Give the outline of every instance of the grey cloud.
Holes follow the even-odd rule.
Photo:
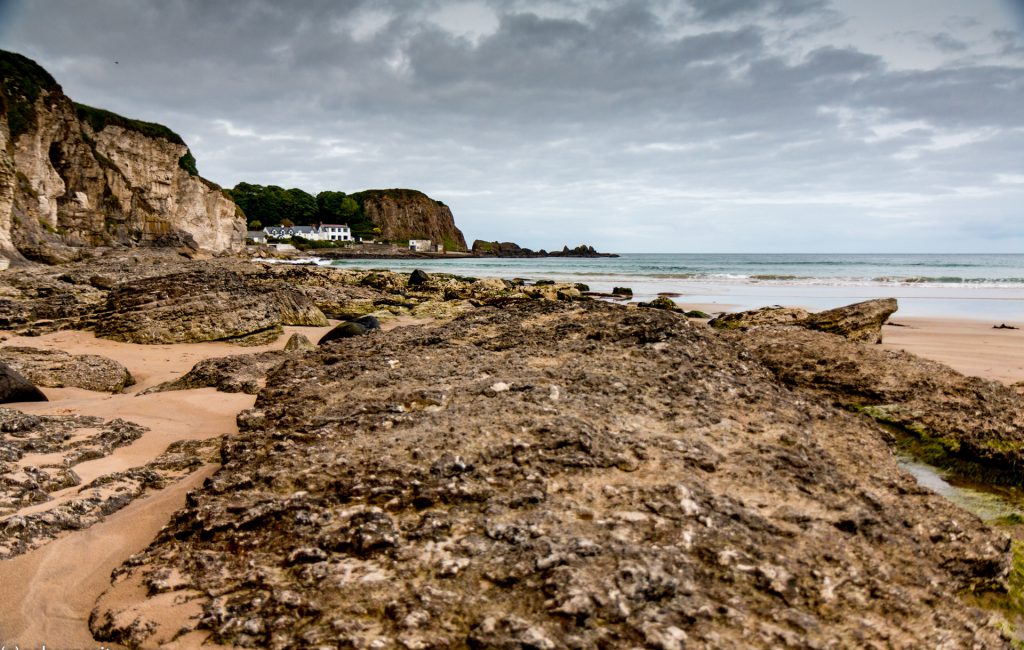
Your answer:
[[[756,13],[764,12],[777,17],[790,17],[820,10],[827,6],[827,2],[820,0],[688,0],[699,20],[719,21]]]
[[[948,34],[943,33],[934,35],[929,37],[929,41],[937,48],[945,52],[963,52],[968,49],[968,45],[964,41],[954,38]]]
[[[471,38],[449,32],[432,18],[447,0],[301,3],[106,0],[89,3],[26,3],[16,28],[0,44],[34,57],[51,70],[73,98],[141,118],[168,123],[190,142],[204,174],[228,186],[242,180],[320,190],[412,185],[451,204],[468,237],[509,238],[537,248],[572,243],[566,233],[593,232],[595,245],[621,250],[660,246],[682,249],[694,240],[722,250],[730,232],[743,231],[750,241],[836,241],[847,232],[820,215],[848,221],[879,219],[876,232],[905,232],[884,221],[906,213],[956,223],[963,205],[1006,206],[1020,191],[995,185],[998,175],[1020,174],[1022,67],[966,62],[934,69],[893,70],[882,57],[845,43],[822,46],[824,25],[836,25],[837,15],[822,2],[599,1],[487,0],[495,15],[493,30]],[[963,198],[956,187],[990,187],[994,198]],[[803,227],[817,222],[820,232],[799,234],[777,224],[791,222]],[[1012,57],[1020,35],[1007,31],[999,42]],[[365,29],[368,14],[379,15],[372,31]]]

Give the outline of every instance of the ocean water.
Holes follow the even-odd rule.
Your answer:
[[[896,297],[901,307],[898,315],[969,318],[1024,324],[1024,255],[754,254],[624,254],[617,258],[547,258],[525,259],[482,258],[363,260],[315,260],[320,264],[346,268],[383,269],[405,272],[418,268],[428,272],[444,272],[475,277],[542,279],[586,283],[592,290],[609,292],[615,286],[633,288],[635,300],[649,300],[661,293],[678,294],[672,298],[682,305],[702,305],[714,311],[729,311],[778,304],[821,310],[871,298]]]

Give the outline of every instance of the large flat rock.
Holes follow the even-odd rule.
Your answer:
[[[38,386],[53,387],[74,387],[103,392],[120,392],[136,382],[128,370],[121,363],[104,356],[87,354],[81,355],[74,355],[58,350],[50,350],[19,346],[0,347],[0,361],[15,369]]]
[[[127,342],[153,344],[187,342],[222,341],[244,342],[249,338],[265,333],[278,334],[282,325],[323,326],[327,324],[326,317],[309,299],[297,292],[282,288],[266,288],[254,286],[237,273],[225,269],[212,267],[141,279],[120,284],[108,294],[105,313],[97,317],[96,332],[100,337]]]
[[[1002,589],[1009,569],[1009,541],[923,487],[899,469],[878,427],[810,392],[793,392],[747,351],[717,333],[666,311],[626,309],[606,304],[533,301],[477,310],[443,325],[371,332],[290,360],[271,373],[254,409],[240,415],[241,435],[224,441],[222,469],[193,495],[151,546],[118,569],[111,591],[100,600],[90,623],[99,640],[153,648],[191,630],[205,631],[217,643],[242,647],[704,647],[708,648],[843,647],[1006,647],[995,617],[966,605],[960,594]]]

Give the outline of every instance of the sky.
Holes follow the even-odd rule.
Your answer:
[[[228,188],[241,181],[318,191],[400,187],[417,188],[450,206],[467,239],[494,239],[549,249],[586,243],[613,252],[1024,252],[1024,0],[318,0],[287,2],[255,0],[0,0],[0,48],[20,52],[46,67],[73,100],[172,127],[190,144],[202,175]]]

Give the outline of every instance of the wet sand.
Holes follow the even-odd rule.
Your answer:
[[[146,547],[177,509],[184,505],[187,492],[197,487],[217,469],[217,465],[208,465],[183,480],[151,496],[137,500],[90,528],[67,535],[24,555],[0,563],[0,644],[7,646],[61,648],[101,648],[89,633],[88,619],[97,599],[110,585],[110,573],[130,556]],[[119,647],[111,644],[101,644],[105,648]]]
[[[144,346],[97,339],[91,332],[64,331],[37,337],[12,337],[1,344],[63,350],[75,354],[97,354],[115,359],[126,366],[138,382],[126,392],[114,395],[72,388],[42,388],[50,402],[3,405],[28,413],[46,415],[94,415],[105,419],[122,418],[147,427],[149,431],[129,445],[115,449],[110,455],[74,466],[84,485],[99,476],[144,465],[158,457],[171,443],[180,440],[196,440],[237,433],[235,415],[255,403],[253,395],[221,393],[211,388],[137,395],[142,390],[185,374],[200,359],[250,353],[282,348],[292,332],[301,332],[314,341],[331,328],[293,327],[271,345],[247,348],[219,343]],[[146,495],[88,529],[72,532],[19,557],[0,563],[0,646],[71,648],[100,647],[88,632],[88,617],[97,599],[110,585],[110,572],[149,543],[176,510],[184,504],[185,494],[217,469],[218,465],[206,465],[200,470],[156,493]],[[54,499],[18,513],[48,509],[77,492],[77,487],[54,494]]]

